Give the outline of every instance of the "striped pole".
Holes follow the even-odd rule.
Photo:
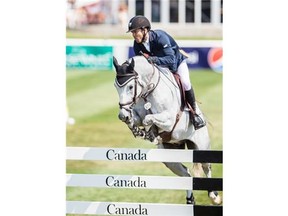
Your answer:
[[[143,189],[157,189],[180,190],[218,190],[222,191],[222,178],[203,178],[162,176],[123,175],[112,175],[84,174],[66,174],[66,186],[73,187],[88,187],[111,188],[120,188]]]
[[[90,214],[113,215],[137,215],[160,216],[164,215],[167,216],[185,215],[194,216],[207,216],[211,215],[216,216],[223,216],[223,211],[222,206],[199,206],[179,204],[174,204],[136,203],[112,202],[98,202],[76,201],[66,201],[66,214]]]
[[[124,148],[107,148],[85,147],[66,147],[66,160],[88,160],[119,161],[123,161],[160,162],[203,162],[218,163],[222,163],[222,151],[212,150],[186,150],[164,149],[158,149]]]

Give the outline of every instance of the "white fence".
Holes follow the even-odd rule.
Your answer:
[[[222,190],[222,179],[212,178],[175,177],[165,176],[120,175],[115,175],[111,174],[107,175],[89,174],[74,174],[68,173],[66,176],[66,186],[71,187],[88,187],[111,188],[149,189],[191,190]],[[187,150],[153,149],[116,148],[115,148],[75,147],[66,147],[66,160],[90,160],[113,161],[128,161],[166,162],[207,162],[222,163],[222,151],[203,151]],[[91,214],[114,215],[141,215],[158,216],[162,215],[169,216],[181,215],[198,216],[222,216],[222,206],[204,206],[192,205],[152,203],[135,203],[113,202],[68,201],[67,201],[66,202],[66,214]]]

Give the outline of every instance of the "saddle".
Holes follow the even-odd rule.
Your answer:
[[[186,100],[185,95],[185,90],[182,84],[179,74],[170,72],[173,74],[173,75],[178,86],[180,90],[180,95],[181,103],[180,110],[183,111],[184,111],[185,106],[187,106],[189,108],[189,112],[192,114],[194,114],[194,110],[193,109],[190,105]],[[155,68],[156,66],[158,70],[162,71],[164,69],[159,66],[155,64],[154,63]]]

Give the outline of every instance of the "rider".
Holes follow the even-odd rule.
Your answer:
[[[146,17],[138,15],[134,17],[129,21],[127,34],[128,32],[132,33],[134,40],[134,44],[133,48],[136,55],[143,55],[147,58],[150,63],[154,63],[157,65],[167,66],[172,73],[177,73],[180,77],[183,86],[185,91],[185,97],[188,102],[191,106],[194,111],[192,122],[196,130],[206,125],[205,121],[196,113],[196,106],[194,92],[190,80],[189,74],[189,70],[185,59],[187,58],[180,52],[179,47],[173,38],[163,30],[151,30],[151,25],[149,21]]]

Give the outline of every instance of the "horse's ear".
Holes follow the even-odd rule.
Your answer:
[[[118,71],[118,67],[119,65],[117,60],[113,55],[113,64],[116,70],[116,73]]]
[[[134,58],[132,58],[131,63],[130,62],[129,67],[130,71],[133,71],[134,69],[135,61],[134,63]]]

